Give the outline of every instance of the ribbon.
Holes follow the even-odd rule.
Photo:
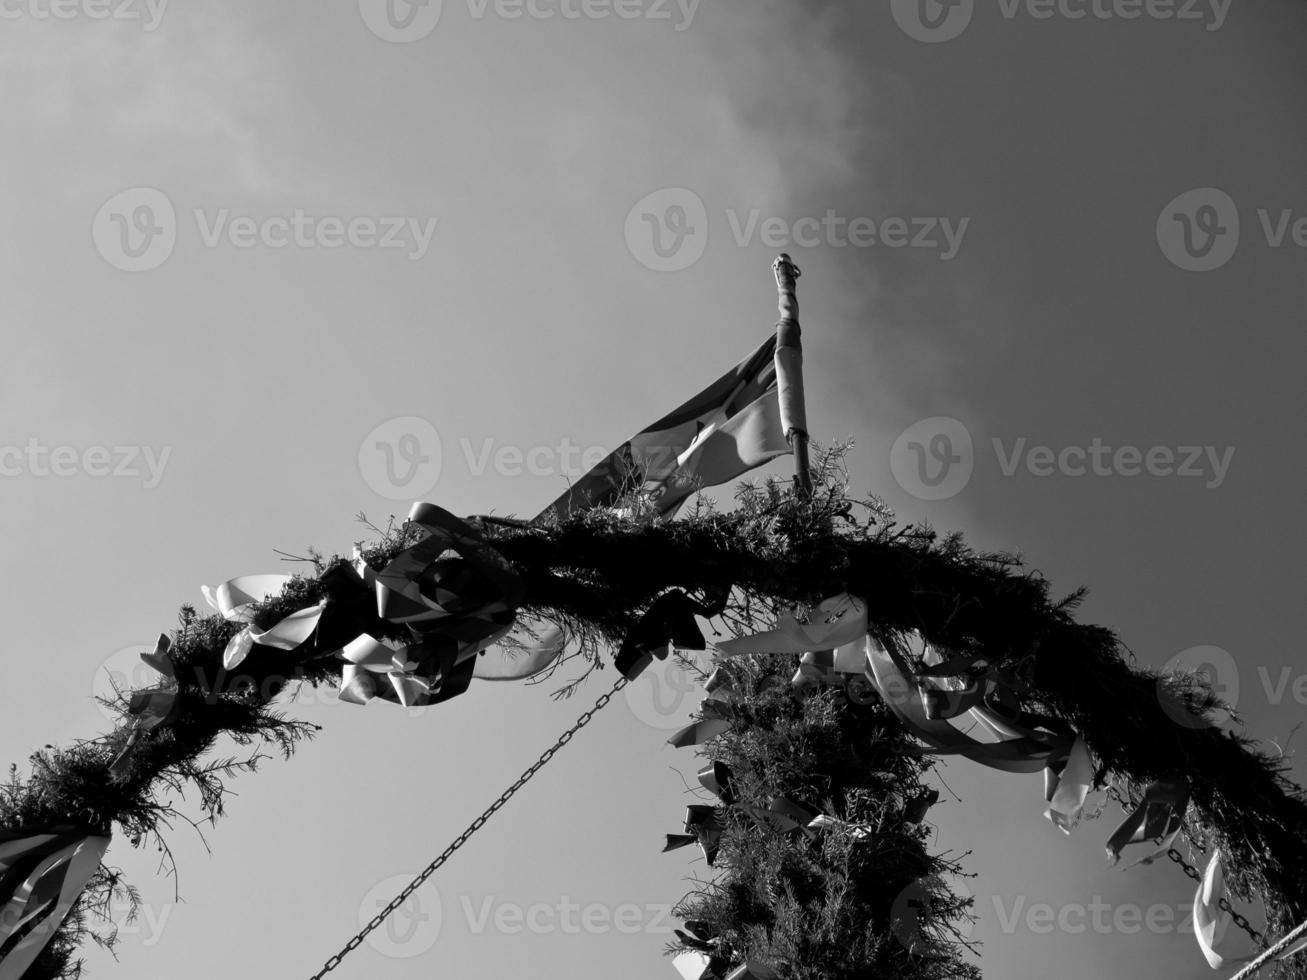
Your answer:
[[[635,679],[647,668],[654,658],[665,660],[672,648],[706,650],[706,643],[695,617],[710,618],[719,614],[724,606],[725,594],[707,603],[696,602],[681,590],[672,590],[657,597],[627,634],[615,660],[618,669],[628,681]]]
[[[263,574],[244,576],[229,580],[214,588],[200,586],[207,603],[228,621],[246,623],[246,627],[232,637],[224,650],[223,661],[225,669],[232,670],[245,659],[256,644],[289,651],[298,648],[313,634],[323,610],[323,602],[292,613],[267,630],[256,630],[253,625],[258,605],[279,596],[294,577],[290,575]]]
[[[1254,959],[1253,955],[1233,957],[1220,953],[1215,948],[1228,927],[1230,918],[1228,913],[1220,909],[1220,901],[1226,897],[1221,850],[1217,847],[1209,860],[1203,877],[1196,891],[1193,906],[1193,920],[1195,937],[1205,958],[1212,969],[1219,969],[1224,966],[1244,963]],[[1307,947],[1307,936],[1273,958],[1282,961]]]
[[[164,678],[164,684],[132,692],[127,711],[132,717],[131,731],[125,744],[109,765],[110,774],[116,777],[122,774],[128,753],[137,743],[142,732],[150,731],[171,720],[176,713],[178,691],[174,666],[169,655],[171,640],[167,635],[161,633],[152,652],[140,654],[141,660],[159,672]]]
[[[1068,757],[1059,764],[1045,768],[1045,797],[1048,803],[1044,815],[1066,834],[1070,834],[1071,828],[1079,821],[1093,778],[1093,765],[1083,736],[1078,735]]]
[[[914,736],[930,746],[925,751],[941,754],[958,754],[995,769],[1016,773],[1037,772],[1044,768],[1051,757],[1063,752],[1064,735],[1036,730],[1035,724],[1053,723],[1051,719],[1029,715],[1027,726],[1007,720],[984,708],[972,708],[969,713],[1001,738],[996,742],[982,742],[963,733],[944,720],[928,718],[917,687],[910,678],[911,672],[893,640],[887,648],[868,635],[866,649],[874,683],[884,701]]]
[[[0,960],[0,980],[20,980],[45,947],[69,913],[85,885],[97,868],[109,842],[109,837],[51,828],[56,832],[35,835],[18,832],[0,832],[0,899],[4,904],[0,911],[0,946],[27,927],[31,929]]]
[[[684,825],[684,834],[667,834],[663,853],[678,849],[698,842],[709,868],[713,866],[719,847],[722,828],[715,808],[707,805],[689,805],[687,809]]]
[[[910,799],[904,809],[903,820],[910,824],[919,824],[924,820],[929,808],[938,802],[940,794],[936,788],[927,788]]]
[[[751,654],[802,653],[809,651],[831,649],[852,643],[861,643],[863,635],[867,632],[866,602],[847,593],[842,593],[822,601],[807,620],[802,623],[793,612],[782,613],[774,630],[715,644],[716,649],[728,656]]]
[[[779,974],[769,968],[752,961],[747,961],[727,975],[726,980],[778,980]]]
[[[672,960],[673,966],[684,980],[704,980],[711,968],[711,958],[705,952],[697,950],[690,950],[679,954]]]
[[[736,803],[737,799],[733,773],[727,765],[719,761],[713,761],[697,774],[699,781],[704,788],[711,792],[728,805]]]
[[[849,832],[855,840],[861,841],[870,837],[875,829],[869,824],[853,824],[829,815],[822,814],[816,817],[806,826],[810,829],[832,829],[837,828]]]
[[[339,654],[348,663],[342,668],[341,699],[360,704],[377,697],[409,706],[433,704],[463,692],[475,675],[491,680],[532,675],[544,669],[562,652],[561,631],[508,670],[503,657],[488,662],[479,676],[477,655],[511,631],[524,586],[516,572],[471,526],[433,504],[416,503],[407,520],[423,534],[420,539],[394,556],[381,570],[373,570],[356,547],[352,563],[336,562],[318,580],[326,596],[314,605],[293,612],[263,631],[254,627],[259,605],[282,594],[292,575],[251,575],[201,589],[210,605],[229,621],[247,624],[227,642],[222,665],[230,671],[242,663],[256,645],[291,651],[310,645],[312,656]],[[375,639],[392,631],[395,624],[405,624],[415,641],[407,644]],[[377,685],[380,674],[389,683]]]
[[[672,930],[682,943],[692,948],[711,953],[717,949],[718,940],[710,925],[702,920],[686,920],[685,925],[688,932],[677,929]]]
[[[766,808],[742,804],[741,809],[750,814],[761,827],[773,833],[786,834],[801,830],[810,838],[815,838],[815,832],[809,829],[811,824],[821,817],[818,811],[784,797],[773,797]]]
[[[669,744],[679,748],[702,744],[716,736],[732,730],[735,714],[731,705],[726,702],[713,698],[703,699],[700,705],[701,718],[674,733],[668,740]]]
[[[1120,861],[1121,852],[1125,846],[1150,840],[1161,840],[1160,846],[1147,856],[1138,860],[1133,864],[1147,864],[1168,850],[1182,829],[1189,796],[1188,784],[1171,781],[1155,781],[1146,786],[1140,802],[1111,835],[1106,845],[1107,854],[1114,864]]]
[[[465,642],[483,639],[514,619],[514,612],[523,595],[524,585],[513,567],[469,525],[436,505],[420,502],[412,506],[407,522],[424,530],[427,536],[395,555],[384,568],[374,574],[379,616],[390,622],[412,624],[420,631],[438,629]]]
[[[833,649],[805,652],[800,659],[799,667],[791,680],[792,687],[801,691],[829,685],[842,688],[852,701],[858,704],[866,704],[876,699],[875,690],[868,684],[862,683],[866,672],[865,636],[861,635],[854,640]]]
[[[742,696],[733,678],[719,666],[714,669],[705,682],[704,687],[705,692],[720,700],[735,702]]]
[[[339,655],[345,660],[338,697],[347,703],[365,704],[374,698],[395,702],[407,707],[426,706],[447,700],[466,691],[472,678],[477,654],[482,647],[494,642],[512,628],[510,624],[476,644],[463,644],[439,634],[429,634],[410,644],[377,639],[369,635],[360,636],[346,646]],[[389,687],[377,683],[383,676]]]
[[[476,679],[495,682],[519,680],[533,677],[549,668],[563,652],[566,644],[566,638],[562,629],[543,623],[544,628],[542,637],[533,644],[515,648],[501,646],[482,650],[477,660],[473,675]]]

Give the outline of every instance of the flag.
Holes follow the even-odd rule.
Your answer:
[[[91,836],[79,830],[59,826],[42,832],[0,830],[0,980],[19,980],[39,955],[64,919],[96,869],[109,843],[109,837]],[[12,941],[17,934],[23,934],[17,942]]]
[[[706,389],[642,431],[584,475],[535,519],[552,514],[560,518],[594,507],[610,505],[635,484],[650,494],[661,514],[673,514],[697,489],[724,484],[790,450],[780,419],[775,362],[776,336],[771,335],[745,359]],[[529,678],[548,668],[564,650],[564,637],[558,627],[549,627],[537,643],[512,652],[501,646],[489,648],[478,658],[474,677],[497,681]]]
[[[609,505],[634,484],[650,495],[661,514],[672,513],[699,488],[723,484],[790,450],[780,423],[775,362],[776,337],[772,336],[730,371],[686,403],[647,427],[583,476],[536,519],[552,514],[563,519],[580,510]]]

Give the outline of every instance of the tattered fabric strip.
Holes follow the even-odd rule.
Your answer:
[[[979,741],[961,732],[946,721],[928,718],[910,671],[901,654],[891,647],[883,646],[869,635],[865,643],[873,680],[884,701],[915,736],[928,744],[930,752],[941,754],[958,754],[995,769],[1011,772],[1037,772],[1045,767],[1049,759],[1059,752],[1058,737],[1048,733],[1039,733],[1039,737],[1020,737],[989,743]],[[980,709],[972,709],[972,713],[992,722]]]
[[[1167,851],[1182,828],[1189,797],[1189,789],[1186,783],[1167,781],[1156,781],[1146,786],[1140,802],[1115,830],[1106,843],[1106,852],[1114,864],[1120,860],[1121,852],[1127,845],[1162,839],[1162,844],[1153,853],[1135,863],[1147,863]]]
[[[23,929],[35,924],[0,961],[0,980],[20,980],[48,943],[67,916],[87,882],[97,869],[110,840],[107,836],[79,835],[69,842],[66,835],[58,835],[63,847],[47,856],[20,881],[13,881],[13,876],[5,873],[12,866],[7,862],[0,862],[5,891],[0,892],[0,899],[8,897],[0,914],[0,945]],[[50,844],[49,835],[36,835],[42,846]],[[11,848],[9,862],[16,860]]]

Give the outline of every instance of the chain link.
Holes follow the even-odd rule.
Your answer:
[[[609,692],[604,694],[549,748],[493,803],[480,815],[430,864],[337,953],[325,962],[323,968],[310,979],[319,980],[338,966],[345,956],[362,944],[368,934],[377,928],[394,912],[475,833],[501,808],[582,728],[629,682],[621,676]]]
[[[1263,949],[1267,946],[1266,937],[1252,926],[1245,916],[1233,908],[1227,898],[1223,896],[1218,900],[1218,907],[1231,915],[1232,921],[1243,930]],[[1168,849],[1167,856],[1174,862],[1180,865],[1187,877],[1195,881],[1202,881],[1202,875],[1197,869],[1187,863],[1180,851],[1173,847]]]

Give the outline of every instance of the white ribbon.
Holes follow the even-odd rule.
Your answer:
[[[702,980],[709,970],[710,958],[706,953],[696,950],[691,950],[680,953],[673,960],[673,966],[684,980]]]
[[[1050,767],[1044,769],[1047,806],[1044,815],[1066,834],[1070,834],[1071,829],[1080,819],[1093,778],[1093,765],[1083,736],[1078,735],[1073,745],[1066,762],[1059,774]]]
[[[365,633],[349,643],[339,654],[348,662],[342,669],[342,679],[338,694],[340,700],[355,704],[365,704],[376,695],[376,674],[383,674],[390,683],[402,705],[410,708],[432,689],[430,683],[409,673],[415,665],[404,656],[404,647],[389,641],[380,641]]]
[[[861,644],[867,631],[867,614],[865,602],[845,592],[825,600],[813,611],[809,622],[801,624],[792,612],[782,613],[774,630],[715,644],[716,649],[729,657],[747,654],[798,653],[842,647],[848,644]]]
[[[1219,969],[1227,965],[1234,965],[1252,960],[1254,956],[1229,957],[1218,952],[1215,948],[1229,924],[1229,914],[1220,909],[1219,902],[1226,895],[1222,863],[1222,851],[1217,847],[1209,860],[1202,880],[1195,894],[1193,913],[1194,933],[1204,956],[1212,969]],[[1277,956],[1276,960],[1284,960],[1307,947],[1307,936]]]

